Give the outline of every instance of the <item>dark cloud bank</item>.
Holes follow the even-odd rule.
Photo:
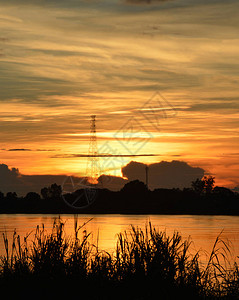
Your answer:
[[[199,177],[201,179],[204,175],[204,170],[201,168],[196,167],[196,168],[189,165],[186,162],[173,160],[172,162],[160,161],[162,162],[149,165],[148,171],[148,175],[149,187],[153,189],[161,187],[164,188],[182,188],[191,186],[191,182]],[[141,163],[136,162],[132,162],[124,167],[122,169],[123,176],[128,178],[129,182],[130,181],[137,179],[141,181],[145,182],[145,169],[146,165]]]
[[[179,188],[190,187],[192,181],[198,178],[202,178],[204,174],[204,170],[201,168],[193,167],[182,161],[174,161],[170,162],[162,161],[161,162],[149,165],[148,172],[149,185],[150,189],[161,188]],[[67,177],[64,175],[27,175],[21,174],[17,168],[10,168],[4,164],[0,164],[0,191],[5,193],[15,191],[18,195],[23,196],[29,192],[40,192],[41,188],[51,185],[52,183],[56,183],[59,185],[63,185]],[[135,180],[137,179],[146,183],[145,169],[146,165],[142,163],[132,161],[129,164],[122,168],[122,173],[124,178],[106,175],[101,175],[99,178],[99,186],[113,190],[119,190],[129,181]],[[81,178],[73,177],[74,181],[80,181]]]

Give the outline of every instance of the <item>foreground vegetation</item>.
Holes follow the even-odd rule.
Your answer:
[[[9,245],[9,240],[5,233],[3,236],[6,253],[1,257],[0,270],[0,286],[2,294],[6,291],[8,296],[23,296],[27,298],[46,296],[62,298],[72,296],[79,298],[98,299],[175,299],[181,297],[185,299],[239,299],[239,270],[236,263],[231,267],[226,268],[227,256],[230,250],[227,245],[218,236],[206,264],[202,266],[200,262],[200,255],[198,251],[194,256],[190,252],[190,240],[183,241],[179,233],[175,232],[171,237],[164,232],[160,232],[149,223],[143,230],[132,226],[130,230],[118,234],[116,248],[113,254],[101,250],[89,241],[90,234],[85,231],[83,225],[79,227],[76,218],[74,236],[66,236],[64,229],[64,224],[60,219],[56,219],[51,233],[47,233],[43,226],[37,227],[34,235],[26,237],[21,241],[19,235],[14,232],[12,245]]]

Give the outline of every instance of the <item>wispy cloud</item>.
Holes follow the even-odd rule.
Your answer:
[[[125,0],[126,3],[135,4],[146,4],[159,3],[171,1],[173,0]]]
[[[8,151],[33,151],[31,149],[17,148],[13,149],[15,148],[11,149],[6,150]]]
[[[50,157],[53,158],[85,158],[92,157],[105,158],[130,157],[140,157],[157,156],[161,156],[158,154],[100,154],[100,153],[95,155],[85,154],[58,154]]]
[[[60,149],[36,149],[20,148],[12,148],[10,149],[0,149],[3,150],[12,152],[17,151],[15,152],[21,151],[19,152],[24,151],[34,151],[45,152],[45,151],[47,152],[60,151]]]
[[[1,88],[0,103],[1,149],[13,149],[2,153],[2,159],[11,165],[15,162],[29,172],[39,173],[45,171],[68,169],[81,170],[83,163],[77,155],[65,160],[64,153],[88,153],[89,114],[97,114],[97,131],[99,144],[107,140],[117,148],[116,142],[103,134],[108,131],[115,132],[133,115],[138,116],[137,111],[159,89],[178,111],[177,117],[169,119],[160,119],[160,130],[144,149],[143,153],[159,153],[163,155],[179,155],[183,152],[188,160],[193,159],[203,165],[207,165],[227,149],[234,152],[239,146],[236,133],[239,129],[238,113],[239,45],[238,36],[239,22],[238,15],[239,3],[234,0],[220,1],[164,0],[104,0],[100,1],[50,0],[0,0],[1,5],[0,24],[0,66]],[[49,149],[62,149],[62,161],[50,159]],[[139,120],[150,132],[154,130],[144,117]],[[230,173],[236,174],[237,162],[234,167],[230,167]],[[219,167],[214,171],[220,175],[223,167]],[[152,161],[157,157],[151,156],[146,159]],[[146,161],[145,157],[138,157],[139,160]],[[228,164],[233,158],[226,158]],[[36,165],[32,165],[28,161],[34,161]]]

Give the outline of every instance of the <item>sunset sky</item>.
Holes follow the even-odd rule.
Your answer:
[[[98,151],[102,153],[140,155],[135,157],[122,157],[108,160],[100,158],[101,172],[121,176],[121,167],[133,160],[146,163],[177,160],[186,162],[192,166],[201,168],[216,177],[216,184],[232,188],[239,185],[239,0],[233,0],[88,0],[0,0],[0,145],[1,163],[19,169],[22,174],[70,174],[85,175],[87,158],[80,156],[88,153],[89,143],[90,115],[96,114]],[[154,156],[139,156],[143,154],[154,154]]]

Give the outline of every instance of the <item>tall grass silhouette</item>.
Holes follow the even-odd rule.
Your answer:
[[[0,286],[2,291],[9,290],[17,295],[28,291],[40,293],[44,291],[55,296],[60,296],[86,292],[89,299],[173,299],[181,297],[185,299],[239,299],[239,269],[237,264],[229,265],[228,258],[230,251],[229,245],[218,236],[214,244],[206,264],[202,265],[200,261],[200,252],[191,253],[191,241],[183,240],[181,235],[177,232],[169,236],[163,231],[158,231],[149,221],[143,229],[133,226],[128,230],[117,234],[116,247],[114,253],[108,253],[89,241],[90,234],[84,228],[84,224],[80,226],[76,217],[74,227],[74,236],[66,235],[63,221],[59,218],[54,221],[52,231],[48,234],[43,225],[37,227],[32,237],[27,236],[21,241],[19,235],[14,231],[12,243],[10,246],[7,234],[3,234],[5,249],[5,254],[1,256],[0,271]]]

